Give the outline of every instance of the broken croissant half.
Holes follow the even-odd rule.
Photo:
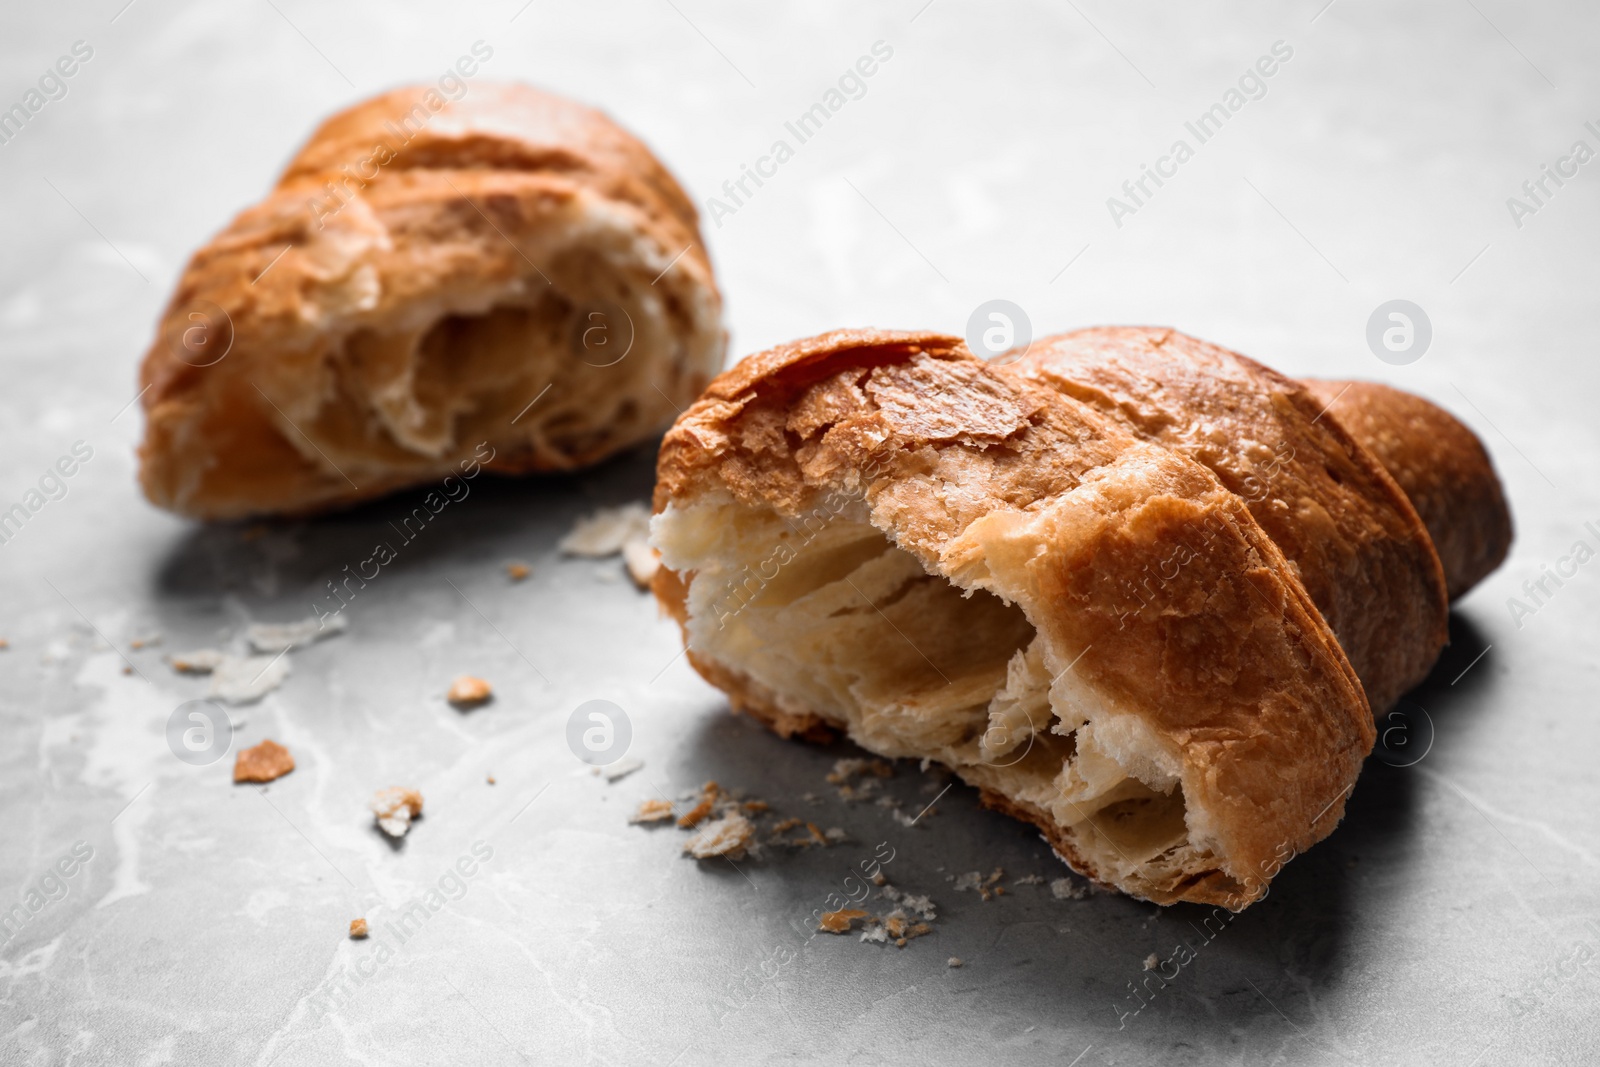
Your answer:
[[[720,300],[688,197],[647,148],[600,113],[526,86],[475,81],[453,102],[429,86],[392,91],[327,119],[289,165],[273,191],[192,256],[141,369],[147,428],[141,452],[140,482],[152,502],[185,515],[210,519],[328,509],[441,478],[472,461],[505,473],[571,469],[652,437],[703,389],[724,358]]]
[[[1305,387],[1240,357],[1168,330],[1089,331],[1047,340],[1007,366],[979,361],[957,339],[927,332],[839,331],[754,355],[719,377],[666,435],[659,458],[652,539],[663,557],[654,590],[681,625],[692,665],[734,703],[785,736],[847,736],[881,756],[936,759],[979,788],[986,804],[1036,824],[1067,863],[1100,883],[1155,902],[1197,901],[1239,909],[1260,898],[1282,863],[1332,831],[1374,738],[1372,706],[1424,674],[1442,644],[1447,579],[1421,516],[1375,454]],[[1480,505],[1495,474],[1472,437],[1482,466],[1435,478],[1415,469],[1417,487],[1437,491],[1434,515],[1463,517],[1449,477],[1473,484]],[[1468,571],[1498,562],[1504,542],[1463,553]],[[1379,403],[1361,434],[1383,430],[1386,408]],[[1460,426],[1428,404],[1417,417]]]

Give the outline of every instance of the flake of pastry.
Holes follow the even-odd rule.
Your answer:
[[[622,547],[622,552],[626,568],[634,583],[641,589],[648,590],[654,577],[660,566],[660,555],[648,542],[647,538],[642,536],[629,537]]]
[[[818,930],[835,934],[843,934],[849,931],[853,922],[864,920],[868,917],[868,913],[864,910],[852,908],[845,908],[823,913],[819,920]]]
[[[633,756],[626,756],[604,767],[598,768],[609,783],[614,783],[641,769],[645,766],[644,760]]]
[[[237,753],[233,777],[234,783],[251,782],[270,782],[295,770],[295,761],[286,748],[270,739],[265,739],[254,746],[242,749]]]
[[[493,693],[491,685],[483,679],[469,675],[461,675],[454,679],[446,695],[447,701],[458,708],[469,708],[481,705],[492,699]]]
[[[368,804],[380,829],[390,837],[399,838],[406,834],[413,820],[421,816],[423,809],[423,798],[418,790],[402,787],[388,787],[377,792]]]
[[[683,844],[683,851],[697,859],[704,859],[716,857],[741,858],[754,839],[754,827],[746,817],[736,811],[729,811],[716,819],[706,823]]]
[[[640,806],[629,821],[637,824],[670,821],[673,817],[674,812],[672,802],[662,799],[650,798],[641,802]]]
[[[615,507],[603,507],[578,520],[558,544],[559,551],[567,555],[594,558],[603,558],[622,552],[629,540],[649,538],[649,509],[641,503],[631,502]]]
[[[246,637],[254,653],[275,654],[306,645],[344,632],[348,627],[348,619],[342,615],[330,615],[323,619],[313,616],[293,623],[281,624],[251,624],[246,631]]]

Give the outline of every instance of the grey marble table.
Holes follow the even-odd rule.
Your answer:
[[[1589,1064],[1600,1061],[1600,717],[1595,714],[1600,562],[1572,563],[1574,542],[1600,546],[1595,335],[1600,168],[1574,145],[1600,150],[1599,9],[1575,2],[1119,4],[605,2],[313,3],[309,1],[15,3],[0,11],[0,105],[30,114],[0,145],[0,506],[40,504],[0,549],[0,908],[21,915],[0,937],[0,1060],[8,1064],[667,1063],[1130,1063]],[[1515,508],[1518,538],[1508,563],[1453,611],[1451,648],[1414,700],[1432,726],[1406,760],[1369,761],[1337,833],[1286,868],[1269,898],[1226,924],[1105,894],[1062,900],[1026,876],[1065,873],[1037,837],[954,787],[928,816],[906,825],[944,786],[908,765],[882,784],[897,807],[843,800],[824,777],[847,749],[784,743],[739,717],[680,658],[677,634],[611,561],[562,559],[554,544],[580,514],[649,494],[650,448],[579,477],[478,482],[347,607],[348,632],[292,653],[288,681],[242,714],[232,744],[286,743],[299,767],[264,789],[230,784],[231,759],[193,767],[168,749],[167,719],[207,684],[169,669],[165,655],[235,641],[250,622],[297,620],[414,500],[407,494],[317,521],[203,528],[153,510],[136,490],[136,364],[186,254],[257,197],[317,118],[383,87],[435,78],[478,40],[493,49],[480,77],[527,79],[604,107],[654,145],[706,211],[705,236],[724,288],[734,355],[839,325],[963,328],[984,300],[1012,300],[1040,333],[1101,322],[1170,323],[1303,375],[1376,377],[1432,397],[1462,415],[1491,448]],[[712,779],[848,835],[844,843],[719,866],[681,858],[679,831],[629,826],[638,802]],[[809,932],[807,918],[865,860],[887,851],[889,881],[937,903],[935,932],[900,949]],[[624,707],[643,769],[612,783],[575,759],[564,740],[568,715],[591,698]],[[760,187],[732,202],[724,191],[876,45],[891,54]],[[1383,363],[1367,345],[1368,317],[1394,298],[1423,308],[1433,336],[1421,359]],[[427,813],[398,848],[373,831],[366,798],[391,783],[420,787]],[[492,679],[495,702],[463,714],[442,699],[459,672]],[[1130,992],[1181,941],[1195,956],[1153,999]],[[998,866],[1008,893],[986,901],[953,879]],[[1530,584],[1566,558],[1567,577],[1531,600]],[[373,939],[344,937],[355,915],[372,918]]]

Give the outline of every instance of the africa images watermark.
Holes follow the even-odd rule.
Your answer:
[[[875,846],[871,857],[859,862],[842,881],[844,892],[829,891],[821,907],[813,909],[804,921],[791,917],[788,924],[802,939],[800,948],[818,936],[824,912],[837,910],[866,901],[883,868],[896,859],[896,850],[885,840]],[[726,985],[719,1001],[726,1007],[717,1017],[719,1027],[730,1017],[747,1006],[771,983],[779,978],[784,968],[798,959],[797,948],[780,942],[755,965],[748,965]],[[859,890],[852,888],[852,881]]]
[[[1581,538],[1572,545],[1569,553],[1558,558],[1554,564],[1541,564],[1539,577],[1523,581],[1522,590],[1526,600],[1513,596],[1507,598],[1506,605],[1516,629],[1524,628],[1524,618],[1537,614],[1568,581],[1576,577],[1580,568],[1596,555],[1596,548],[1586,540]],[[1585,523],[1584,530],[1600,545],[1600,527],[1591,521]]]
[[[396,525],[391,521],[390,526],[399,534],[402,547],[414,541],[434,518],[453,502],[458,503],[470,495],[471,487],[466,484],[481,473],[482,465],[494,459],[497,451],[485,441],[477,446],[472,456],[458,462],[459,474],[446,475],[437,489],[430,489],[416,507]],[[326,584],[330,594],[323,597],[323,603],[312,603],[312,609],[320,623],[326,625],[329,619],[338,616],[368,583],[381,575],[382,568],[398,558],[399,553],[389,541],[379,541],[370,556],[356,563],[354,573],[348,563],[342,568],[343,580],[338,584],[331,578]],[[490,449],[487,457],[482,453],[485,448]],[[324,606],[331,601],[336,606]]]
[[[1298,853],[1288,842],[1281,842],[1270,857],[1257,863],[1259,878],[1254,874],[1245,877],[1240,891],[1229,900],[1226,907],[1218,906],[1202,919],[1200,927],[1190,926],[1199,937],[1196,941],[1184,936],[1164,959],[1154,956],[1145,962],[1145,975],[1139,984],[1127,983],[1129,994],[1123,999],[1134,1004],[1130,1011],[1117,1004],[1112,1005],[1121,1029],[1154,1000],[1158,993],[1175,981],[1183,969],[1196,959],[1200,950],[1213,941],[1239,915],[1233,908],[1242,908],[1253,901],[1264,900],[1270,891],[1270,881]],[[1255,888],[1260,883],[1261,895],[1255,896]]]
[[[37,488],[27,488],[19,501],[0,511],[0,545],[9,544],[27,522],[50,502],[64,498],[70,489],[67,480],[77,473],[81,466],[93,458],[94,450],[87,442],[80,440],[73,443],[69,454],[62,455],[37,479]]]
[[[363,951],[353,964],[326,980],[309,998],[315,1018],[320,1019],[333,1010],[347,1006],[359,988],[376,975],[381,967],[394,957],[439,912],[450,902],[459,902],[468,894],[472,881],[493,858],[496,851],[487,843],[479,839],[470,846],[470,855],[463,854],[436,879],[434,885],[398,913],[393,923],[373,923],[368,939],[360,943],[364,948],[369,945],[375,950],[370,955]]]
[[[1600,957],[1596,952],[1594,943],[1580,939],[1555,960],[1545,966],[1539,975],[1525,985],[1519,995],[1509,997],[1509,1009],[1514,1018],[1520,1018],[1537,1011],[1556,996],[1564,987],[1576,981],[1583,972],[1594,974],[1592,961]],[[1583,925],[1600,940],[1600,925],[1590,918]]]
[[[1581,167],[1595,157],[1595,150],[1582,138],[1573,143],[1568,154],[1556,158],[1552,164],[1541,164],[1540,173],[1535,177],[1522,183],[1521,190],[1525,199],[1514,196],[1507,198],[1506,205],[1513,223],[1519,231],[1523,226],[1525,218],[1537,214],[1569,180],[1578,177]],[[1600,140],[1600,129],[1594,121],[1586,121],[1583,126],[1592,135]]]
[[[94,48],[82,39],[71,44],[70,55],[63,55],[37,79],[37,88],[28,88],[19,102],[0,112],[0,146],[7,145],[20,134],[25,126],[50,102],[64,98],[69,92],[68,80],[78,72],[81,64],[87,63],[94,55]]]
[[[1267,81],[1295,55],[1292,46],[1281,39],[1271,45],[1270,54],[1263,55],[1237,79],[1237,87],[1230,87],[1222,95],[1221,101],[1212,105],[1193,121],[1184,123],[1185,128],[1195,140],[1196,146],[1204,144],[1221,131],[1223,125],[1249,102],[1263,98],[1268,92]],[[1142,164],[1139,177],[1122,182],[1122,191],[1127,201],[1112,195],[1106,202],[1111,219],[1119,230],[1123,225],[1123,218],[1137,213],[1169,179],[1176,177],[1179,167],[1194,157],[1197,149],[1180,137],[1172,145],[1168,154],[1157,158],[1154,165]]]
[[[67,898],[71,889],[71,881],[94,856],[93,846],[81,840],[74,843],[70,850],[57,859],[34,884],[26,888],[19,902],[0,914],[0,931],[5,935],[0,945],[7,945],[24,930],[29,923],[48,906]]]
[[[841,515],[850,504],[865,497],[867,487],[881,474],[888,463],[888,459],[874,459],[862,472],[856,488],[846,491],[831,489],[824,493],[816,505],[789,524],[799,541],[780,540],[762,561],[753,566],[747,565],[726,584],[724,594],[713,605],[719,621],[719,629],[762,594],[769,583],[775,580],[783,567],[798,558],[799,552],[809,546],[822,531]]]
[[[1230,518],[1222,511],[1213,510],[1207,513],[1201,524],[1204,542],[1197,547],[1187,542],[1188,527],[1176,539],[1169,552],[1155,564],[1146,564],[1139,576],[1120,580],[1121,591],[1130,595],[1138,604],[1131,604],[1119,613],[1119,629],[1125,627],[1127,618],[1154,603],[1157,587],[1175,579],[1183,567],[1204,554],[1218,534],[1230,528]],[[1280,441],[1259,477],[1254,473],[1245,476],[1237,495],[1248,507],[1266,498],[1269,494],[1271,481],[1282,465],[1294,459],[1296,450],[1286,442]]]
[[[880,39],[871,45],[869,54],[864,54],[840,75],[835,86],[830,86],[818,101],[792,121],[785,121],[784,127],[798,145],[803,145],[818,133],[829,119],[844,108],[849,101],[862,99],[868,91],[868,79],[878,72],[880,64],[886,64],[894,55],[893,47]],[[740,176],[723,181],[721,189],[726,199],[713,196],[705,200],[705,211],[719,229],[724,217],[732,216],[755,195],[747,183],[753,182],[756,190],[764,185],[764,180],[776,176],[779,167],[794,157],[796,150],[785,137],[774,140],[767,154],[757,157],[753,165],[742,163]]]
[[[478,73],[480,63],[486,63],[493,55],[493,48],[481,39],[471,44],[470,55],[463,55],[437,79],[437,87],[428,89],[397,121],[387,121],[382,125],[389,137],[376,143],[366,157],[353,164],[342,164],[338,169],[345,175],[341,180],[329,179],[324,186],[324,194],[307,200],[307,206],[319,229],[353,200],[375,179],[381,168],[394,160],[401,149],[408,145],[449,102],[459,100],[468,94],[470,86],[467,79]]]

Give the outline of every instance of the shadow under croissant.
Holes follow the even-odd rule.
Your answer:
[[[231,594],[248,599],[295,600],[304,591],[305,615],[358,604],[367,590],[431,569],[446,560],[471,562],[498,569],[512,553],[533,558],[553,551],[576,519],[599,506],[650,499],[659,440],[653,440],[580,472],[510,477],[483,472],[473,479],[415,487],[348,509],[301,519],[281,518],[190,525],[169,549],[153,576],[158,602],[181,603],[195,598]],[[379,545],[387,546],[393,556],[383,563]]]
[[[777,814],[843,827],[852,835],[846,843],[739,865],[704,860],[704,872],[738,888],[753,875],[773,928],[789,938],[831,893],[841,893],[858,852],[869,856],[882,841],[894,847],[896,859],[883,870],[891,886],[934,898],[939,914],[934,936],[913,949],[963,958],[963,975],[976,975],[987,956],[1004,969],[1006,988],[1023,983],[1040,1002],[1053,1004],[1054,1023],[1072,1026],[1109,1048],[1119,1042],[1191,1037],[1198,1026],[1207,1044],[1274,1039],[1313,1020],[1306,1005],[1361,979],[1348,968],[1347,944],[1357,924],[1384,926],[1386,901],[1396,915],[1419,857],[1419,795],[1428,785],[1392,751],[1370,757],[1334,834],[1281,869],[1267,897],[1238,914],[1189,903],[1160,908],[1106,891],[1082,900],[1056,900],[1046,885],[1017,886],[1013,879],[1035,873],[1049,880],[1068,874],[1032,827],[979,807],[977,790],[957,782],[915,826],[907,827],[873,799],[846,803],[825,779],[837,759],[871,755],[846,740],[822,745],[781,739],[749,717],[729,715],[722,700],[712,698],[675,780],[710,778],[772,803]],[[1482,661],[1462,675],[1487,645],[1468,616],[1451,612],[1449,645],[1425,682],[1406,696],[1440,732],[1464,732],[1488,705],[1482,696],[1492,680]],[[942,781],[921,775],[913,761],[899,761],[878,792],[901,800],[900,810],[915,815]],[[973,869],[985,874],[1003,866],[1009,895],[987,901],[955,889],[950,879]],[[821,951],[848,939],[810,933],[799,941]],[[1384,871],[1383,885],[1360,885],[1364,867]],[[1421,759],[1439,767],[1449,747],[1431,746]],[[873,896],[859,906],[875,914],[894,906]],[[841,949],[874,951],[882,946],[841,944]],[[1157,968],[1144,968],[1149,953],[1156,954]]]

